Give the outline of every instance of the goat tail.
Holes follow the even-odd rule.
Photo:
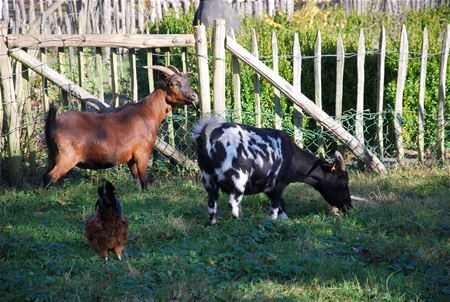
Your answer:
[[[220,117],[216,116],[212,116],[201,119],[195,126],[194,126],[191,132],[191,136],[194,141],[199,142],[200,139],[202,134],[203,130],[206,129],[205,131],[209,132],[223,124],[224,122]]]
[[[49,153],[55,153],[56,151],[56,144],[53,138],[52,137],[52,130],[54,129],[56,121],[56,116],[58,108],[54,103],[51,103],[50,106],[45,122],[45,138]]]

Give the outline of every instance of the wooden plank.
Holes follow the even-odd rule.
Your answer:
[[[112,100],[111,105],[112,103],[115,108],[119,107],[119,85],[118,64],[118,58],[117,60],[118,54],[118,49],[114,48],[112,48],[110,53],[111,57],[110,62],[111,60],[111,66],[110,64],[111,72],[112,96]]]
[[[424,161],[424,117],[425,111],[424,104],[426,85],[426,73],[427,69],[428,49],[428,32],[426,26],[423,31],[422,40],[421,70],[420,73],[419,93],[418,100],[418,157],[420,162]]]
[[[341,123],[342,115],[342,111],[343,89],[344,74],[345,52],[342,37],[339,32],[337,39],[337,46],[336,69],[336,82],[335,113],[336,120]]]
[[[231,53],[237,56],[249,66],[262,76],[269,82],[274,85],[286,96],[295,103],[301,107],[304,111],[337,137],[343,144],[347,145],[352,152],[372,169],[378,172],[386,172],[386,169],[382,162],[368,149],[355,138],[338,123],[322,110],[303,94],[295,88],[284,79],[264,64],[257,59],[241,46],[234,40],[228,37],[226,38],[226,47]]]
[[[449,42],[450,36],[449,38],[450,25],[448,25],[443,38],[440,67],[439,82],[439,91],[438,114],[438,127],[437,131],[438,141],[438,159],[445,164],[446,160],[445,137],[445,126],[446,122],[445,117],[445,111],[446,93],[445,89],[446,85],[446,79],[448,58],[450,41]]]
[[[103,0],[103,13],[102,17],[103,23],[102,21],[103,27],[103,33],[106,34],[110,34],[112,33],[111,14],[111,0]]]
[[[173,119],[173,112],[175,108],[172,111],[168,112],[166,116],[167,122],[167,132],[169,140],[169,144],[171,145],[175,145],[175,135]],[[165,55],[165,66],[168,67],[171,65],[171,56],[169,51],[166,51],[164,57]]]
[[[299,91],[301,91],[301,64],[302,60],[301,55],[301,51],[298,37],[298,33],[294,34],[293,59],[293,87]],[[303,114],[302,110],[298,105],[294,103],[293,124],[294,122],[294,140],[297,145],[302,148],[303,146],[303,133],[302,129],[303,121]]]
[[[184,119],[183,128],[187,133],[188,129],[189,125],[188,126],[189,120],[188,109],[188,105],[184,105]],[[182,73],[187,73],[187,68],[186,53],[186,49],[184,48],[181,54]],[[185,137],[185,143],[188,143],[188,137]]]
[[[213,43],[214,67],[214,80],[213,84],[214,106],[214,112],[215,114],[224,118],[226,117],[225,92],[225,76],[226,72],[225,57],[225,31],[226,29],[225,24],[225,20],[220,19],[214,20],[213,37],[212,36]]]
[[[281,129],[282,125],[281,107],[280,98],[280,91],[274,87],[274,115],[275,113],[274,120],[274,128],[277,129]],[[272,47],[273,67],[274,73],[275,71],[278,75],[278,62],[279,64],[278,55],[278,47],[277,38],[275,32],[272,31],[272,41],[271,39]]]
[[[144,0],[138,0],[138,28],[140,33],[144,33],[145,29],[144,18]]]
[[[83,48],[78,48],[78,52],[77,56],[78,62],[78,83],[81,88],[85,87],[86,77],[86,59],[84,53]],[[85,111],[85,104],[83,103],[81,103],[81,110],[84,111]]]
[[[113,35],[105,34],[79,34],[69,35],[65,34],[61,35],[9,35],[7,44],[9,48],[27,48],[34,49],[39,48],[62,47],[98,47],[121,48],[134,48],[138,49],[172,47],[183,47],[194,46],[195,40],[193,34],[172,34],[164,35],[128,34],[117,34]]]
[[[49,99],[47,91],[48,90],[48,86],[46,77],[43,77],[42,80],[42,93],[41,97],[44,105],[44,110],[46,113],[49,109]],[[47,49],[41,49],[40,54],[40,58],[43,64],[46,64],[47,62]]]
[[[233,90],[234,110],[234,121],[238,123],[242,123],[241,101],[240,90],[241,92],[240,73],[240,67],[238,58],[234,56],[232,56],[232,86]],[[235,34],[233,29],[231,29],[231,31],[230,36],[235,39]]]
[[[377,89],[376,87],[377,95],[377,119],[376,142],[377,150],[381,159],[383,159],[384,153],[384,143],[383,126],[384,120],[383,116],[384,90],[385,67],[386,47],[386,38],[385,29],[383,25],[380,34],[379,45],[378,50],[377,77]]]
[[[104,102],[104,92],[103,83],[104,85],[103,78],[103,58],[102,49],[100,48],[96,48],[95,51],[96,74],[98,90],[99,99]]]
[[[32,108],[32,103],[31,105],[32,98],[27,95],[25,102],[24,118],[26,126],[26,139],[28,151],[29,152],[28,161],[30,169],[30,175],[36,175],[36,167],[37,169],[36,160],[36,154],[37,154],[35,146],[34,124],[33,117],[34,112]],[[30,87],[31,69],[27,68],[24,74],[24,80],[27,84],[26,92],[29,93],[30,91]],[[68,93],[64,92],[66,95]]]
[[[137,103],[138,99],[138,88],[137,71],[136,50],[134,49],[130,49],[129,52],[130,67],[131,79],[131,89],[132,101]]]
[[[394,114],[394,119],[395,137],[397,152],[398,152],[397,157],[399,164],[403,164],[404,155],[403,144],[402,131],[403,127],[402,126],[403,120],[402,116],[403,108],[403,96],[407,70],[408,60],[408,41],[407,37],[406,28],[403,24],[400,41],[399,58],[399,62],[396,92]]]
[[[364,134],[363,121],[364,99],[364,74],[365,54],[366,50],[365,49],[365,42],[363,29],[361,28],[358,41],[357,62],[357,101],[356,106],[355,129],[355,136],[360,142],[364,144]]]
[[[103,110],[109,107],[107,104],[101,101],[97,100],[95,96],[87,92],[79,86],[75,84],[64,76],[59,73],[45,64],[24,51],[20,49],[14,49],[9,52],[11,57],[19,61],[35,72],[51,81],[57,85],[68,93],[85,102],[94,108],[98,110]]]
[[[317,33],[314,48],[314,76],[315,98],[315,104],[322,110],[322,96],[321,67],[322,69],[321,62],[321,56],[322,58],[321,49],[321,34],[320,29]],[[318,149],[317,152],[320,156],[324,156],[325,152],[323,144],[324,144],[323,139],[322,133],[323,129],[321,125],[317,122],[317,126],[319,129],[320,134],[317,140]]]
[[[66,57],[65,55],[64,48],[58,48],[57,50],[58,68],[58,72],[64,75],[65,73],[65,68],[66,64],[65,61]],[[66,105],[68,105],[68,96],[66,92],[64,90],[60,89],[60,100],[61,104]],[[61,31],[61,26],[57,26],[56,30],[58,34],[61,34],[62,30]]]
[[[154,78],[153,69],[149,68],[147,70],[147,76],[149,88],[149,94],[153,92],[154,90]],[[153,64],[153,54],[151,50],[148,50],[147,55],[147,66],[152,66]]]
[[[21,171],[21,164],[22,156],[20,147],[19,114],[18,108],[19,108],[16,97],[14,87],[11,61],[8,55],[8,48],[3,38],[0,41],[0,70],[3,98],[4,116],[6,129],[5,129],[7,141],[8,167],[8,176],[10,185],[16,185],[20,181]],[[0,31],[3,37],[8,37],[7,36],[7,25],[3,23],[0,23]]]
[[[253,78],[254,80],[254,92],[255,114],[255,123],[256,127],[261,127],[262,125],[261,107],[260,100],[260,89],[261,91],[260,77],[258,73],[255,73]],[[257,40],[256,33],[254,28],[251,29],[252,37],[252,51],[253,57],[254,55],[257,60],[259,57],[259,53]]]
[[[202,115],[207,115],[211,113],[210,85],[209,74],[208,56],[207,43],[207,39],[204,25],[194,26],[195,43],[197,59],[198,69],[198,75],[200,98]]]

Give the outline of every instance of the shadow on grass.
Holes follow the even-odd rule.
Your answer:
[[[30,190],[7,192],[0,199],[0,251],[1,265],[0,287],[4,300],[101,300],[212,301],[240,301],[244,300],[273,301],[299,299],[315,301],[340,299],[345,300],[445,300],[449,285],[446,268],[448,233],[445,222],[448,206],[438,194],[433,197],[419,198],[420,188],[430,184],[430,180],[407,186],[400,186],[394,182],[389,189],[382,179],[369,181],[363,176],[358,176],[351,193],[360,194],[374,190],[381,184],[380,193],[390,196],[388,201],[358,206],[356,210],[339,218],[328,214],[328,206],[315,191],[304,185],[294,185],[288,188],[285,197],[290,221],[274,222],[268,219],[268,204],[264,195],[246,197],[243,202],[245,218],[240,220],[231,219],[226,197],[222,195],[219,205],[219,225],[206,228],[206,196],[200,184],[187,180],[177,179],[167,184],[157,184],[145,192],[138,192],[130,181],[119,181],[117,188],[131,225],[130,238],[126,248],[126,261],[115,260],[105,263],[89,248],[84,238],[83,220],[93,214],[96,186],[90,183],[76,182],[53,189],[49,192]],[[370,250],[372,256],[364,257],[355,252],[355,248]],[[408,191],[413,192],[406,201],[403,194]]]

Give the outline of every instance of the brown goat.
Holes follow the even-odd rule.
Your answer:
[[[157,66],[146,67],[165,72],[166,77],[161,88],[157,89],[150,95],[138,103],[126,105],[111,112],[101,113],[66,111],[56,118],[57,107],[52,105],[46,119],[45,128],[45,134],[48,151],[48,168],[44,176],[44,189],[56,182],[75,166],[88,169],[103,169],[127,163],[131,173],[136,180],[139,176],[141,187],[145,190],[148,181],[147,170],[148,162],[154,146],[160,124],[168,113],[172,110],[172,106],[179,104],[192,104],[198,102],[197,94],[193,91],[188,82],[187,75],[173,71],[167,67]]]

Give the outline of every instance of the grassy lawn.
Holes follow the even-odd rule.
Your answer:
[[[303,184],[292,185],[284,192],[289,221],[271,221],[268,217],[268,200],[264,195],[246,196],[243,201],[244,219],[238,220],[231,218],[226,197],[222,195],[219,204],[219,225],[205,227],[207,216],[206,194],[201,184],[195,180],[177,178],[158,181],[146,192],[140,192],[125,172],[121,178],[109,173],[108,179],[116,185],[131,227],[124,261],[113,260],[106,263],[89,248],[85,239],[83,221],[93,213],[97,186],[102,175],[82,180],[67,179],[64,183],[45,192],[39,187],[21,189],[1,188],[0,205],[0,301],[262,301],[448,301],[450,297],[449,269],[450,249],[449,231],[450,195],[449,167],[393,170],[386,176],[356,172],[351,173],[351,194],[369,199],[359,203],[351,213],[338,217],[331,215],[328,206],[315,191]]]

